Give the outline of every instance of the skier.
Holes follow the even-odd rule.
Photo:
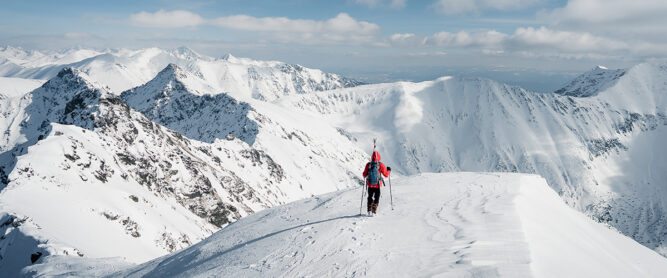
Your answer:
[[[388,177],[391,171],[391,167],[385,167],[384,163],[380,162],[380,154],[376,151],[374,151],[371,157],[371,162],[367,163],[363,172],[363,176],[366,180],[366,186],[368,187],[367,210],[368,214],[372,214],[375,215],[377,211],[377,208],[380,197],[380,184],[384,185],[384,181],[382,175],[384,175],[384,177]]]

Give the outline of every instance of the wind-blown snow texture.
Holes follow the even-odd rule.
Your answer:
[[[386,197],[381,200],[378,217],[371,218],[358,215],[360,188],[325,195],[266,210],[238,221],[192,247],[116,273],[112,277],[357,277],[429,277],[436,276],[461,277],[659,277],[667,268],[667,260],[649,249],[589,219],[565,205],[543,179],[537,176],[514,174],[451,173],[447,174],[426,174],[394,180],[393,189],[396,210],[391,211]],[[57,274],[63,271],[57,268],[45,269],[36,266],[31,269],[39,273]],[[79,272],[82,276],[91,273]]]
[[[24,253],[1,249],[0,271],[17,271],[30,263],[25,254],[43,253],[37,264],[59,254],[97,258],[112,256],[137,263],[187,247],[241,217],[280,204],[361,184],[359,173],[367,158],[372,137],[380,137],[379,150],[395,173],[410,175],[426,172],[497,171],[541,174],[566,203],[662,254],[667,254],[667,171],[667,149],[663,148],[667,127],[665,101],[667,65],[646,62],[626,70],[595,69],[583,75],[556,94],[539,94],[485,79],[448,77],[421,83],[404,82],[358,86],[357,82],[332,74],[278,62],[262,62],[228,56],[218,59],[202,56],[186,48],[96,51],[77,49],[48,54],[8,47],[0,49],[0,75],[12,76],[0,89],[8,88],[9,93],[0,92],[0,210],[3,220],[1,245],[13,241]],[[17,77],[51,79],[27,81]]]

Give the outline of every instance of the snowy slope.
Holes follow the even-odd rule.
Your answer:
[[[30,92],[40,86],[45,82],[44,80],[28,79],[18,78],[0,77],[0,93],[1,97],[7,98],[12,97],[19,97],[26,93]]]
[[[35,50],[28,50],[18,47],[6,46],[4,47],[0,47],[0,59],[4,59],[9,62],[19,66],[28,67],[42,67],[50,65],[59,65],[72,63],[101,54],[102,52],[89,49],[75,48],[58,51],[48,51],[44,52]]]
[[[0,63],[0,73],[15,76],[50,76],[54,78],[28,95],[20,95],[27,90],[10,85],[17,94],[1,99],[0,194],[1,233],[9,235],[0,245],[16,247],[0,249],[5,262],[25,257],[38,251],[48,255],[63,254],[90,257],[119,256],[136,263],[189,246],[230,222],[268,207],[360,184],[359,172],[367,158],[372,137],[379,137],[382,157],[398,173],[409,175],[426,172],[481,171],[540,173],[566,203],[662,254],[667,254],[667,171],[667,149],[662,147],[667,131],[667,113],[665,101],[667,66],[656,63],[641,64],[622,72],[597,69],[583,75],[566,91],[584,95],[539,94],[485,79],[448,77],[421,83],[402,82],[361,86],[339,76],[279,62],[242,59],[228,55],[220,59],[200,55],[186,48],[173,49],[109,50],[97,53],[78,50],[62,56],[5,48]],[[94,245],[104,237],[118,239],[119,245]],[[63,61],[86,57],[69,64],[78,69],[61,70]],[[85,234],[79,227],[81,223],[94,223]],[[0,270],[7,271],[7,264],[0,260]],[[38,80],[25,86],[38,86]]]
[[[567,96],[580,97],[588,97],[596,95],[600,92],[614,85],[616,81],[626,73],[626,70],[620,69],[611,70],[602,66],[598,66],[579,76],[566,85],[562,88],[555,91],[555,93]]]
[[[211,95],[216,91],[198,77],[183,70],[175,64],[170,64],[155,77],[155,78],[142,86],[123,92],[121,98],[132,107],[141,112],[154,121],[178,132],[189,138],[211,143],[217,138],[223,138],[231,134],[252,145],[258,132],[257,124],[248,118],[247,114],[253,108],[246,103],[239,102],[224,93]]]
[[[263,109],[272,116],[255,113],[250,118],[262,130],[253,147],[231,135],[207,143],[191,139],[155,123],[76,69],[66,68],[41,87],[22,97],[12,118],[8,118],[7,143],[2,153],[3,184],[7,184],[0,193],[0,211],[11,225],[3,226],[2,233],[12,235],[0,241],[11,242],[13,246],[28,246],[20,250],[2,249],[2,258],[23,258],[22,264],[13,264],[16,260],[0,260],[0,270],[14,272],[28,264],[28,255],[40,252],[46,257],[57,254],[79,255],[93,258],[119,256],[130,262],[141,262],[189,246],[236,219],[262,209],[305,197],[359,184],[357,169],[366,157],[334,128],[316,121],[296,124],[293,118],[301,115],[281,110]],[[233,108],[238,102],[215,103],[222,112]],[[294,127],[311,129],[315,136]]]
[[[281,107],[259,100],[250,99],[244,103],[225,93],[211,94],[205,81],[171,63],[152,80],[144,85],[125,92],[120,96],[131,107],[143,113],[153,121],[179,132],[188,138],[210,143],[229,138],[238,138],[271,157],[284,171],[291,186],[284,186],[280,189],[288,195],[291,200],[356,185],[360,182],[357,168],[365,162],[367,156],[338,127],[330,125],[320,116],[306,115],[287,107]]]
[[[222,226],[252,212],[291,200],[279,188],[286,183],[282,168],[261,150],[254,149],[237,139],[222,140],[213,145],[192,141],[151,121],[125,104],[120,99],[94,83],[84,74],[68,67],[39,88],[21,98],[20,107],[7,133],[11,143],[2,154],[3,188],[0,194],[0,211],[7,215],[2,217],[14,225],[3,225],[3,234],[12,234],[2,239],[18,247],[19,242],[29,242],[32,246],[23,249],[33,253],[81,255],[95,257],[120,256],[130,261],[139,262],[182,248],[200,240]],[[3,271],[14,271],[19,267],[4,259],[19,256],[17,250],[3,249],[0,267]],[[28,264],[27,256],[22,261]]]
[[[48,51],[44,52],[35,50],[26,50],[18,47],[5,46],[7,47],[0,47],[0,76],[11,77],[16,77],[32,79],[41,79],[45,80],[53,77],[66,65],[80,61],[102,54],[102,52],[88,49],[75,48],[59,51]]]
[[[611,87],[594,97],[578,98],[553,94],[539,94],[490,80],[475,78],[444,77],[434,81],[415,83],[406,82],[370,85],[282,99],[279,103],[285,107],[295,107],[315,115],[325,115],[327,121],[342,127],[359,142],[370,142],[375,135],[380,138],[380,151],[387,162],[405,175],[426,172],[473,171],[496,171],[536,173],[546,178],[548,182],[568,204],[600,221],[608,223],[642,243],[665,254],[667,231],[667,178],[664,170],[667,154],[661,143],[667,131],[667,107],[665,103],[667,72],[662,64],[641,64],[632,68]]]
[[[328,194],[267,210],[242,219],[192,247],[112,275],[122,277],[306,277],[429,277],[443,275],[449,277],[659,277],[667,270],[667,259],[628,238],[593,221],[564,204],[555,192],[538,176],[514,174],[449,173],[445,174],[423,174],[413,177],[396,178],[392,181],[395,210],[390,210],[388,190],[384,189],[378,217],[359,216],[360,188]],[[28,268],[29,273],[54,275],[79,268],[70,274],[88,276],[110,271],[103,267],[84,269],[76,267],[89,262],[73,259],[66,270],[55,264],[38,265]]]
[[[215,93],[226,92],[242,99],[251,98],[271,101],[285,95],[306,93],[331,89],[356,86],[359,82],[315,69],[273,61],[259,61],[227,55],[218,59],[201,55],[185,47],[172,50],[164,50],[156,48],[149,48],[137,50],[122,49],[116,50],[107,50],[103,52],[87,51],[84,56],[83,50],[68,50],[76,53],[57,59],[50,59],[48,63],[39,62],[44,54],[29,54],[22,50],[0,51],[0,59],[6,55],[5,62],[0,61],[0,76],[48,79],[54,76],[63,67],[74,67],[89,75],[93,80],[109,86],[114,93],[119,94],[124,91],[141,85],[153,79],[157,73],[172,63],[177,65],[205,80],[214,87]],[[74,62],[72,57],[83,58]],[[14,54],[17,58],[11,58]]]

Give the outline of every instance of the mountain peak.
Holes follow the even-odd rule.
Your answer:
[[[187,78],[188,73],[177,65],[173,63],[169,63],[166,67],[159,72],[153,80],[179,80]]]
[[[600,92],[614,85],[618,80],[621,77],[625,74],[626,70],[620,69],[611,70],[603,66],[599,65],[580,75],[562,88],[553,93],[569,96],[578,97],[588,97],[597,95]]]
[[[80,71],[72,67],[65,67],[58,72],[57,77],[61,78],[72,77],[76,77],[80,75]]]
[[[160,95],[162,95],[166,92],[185,92],[189,94],[200,95],[215,93],[215,90],[211,86],[199,77],[173,63],[170,63],[155,76],[154,78],[143,85],[129,90],[122,93],[120,96],[126,100],[138,101],[134,98],[140,98],[142,102],[144,98],[149,98],[157,92],[161,92]]]
[[[161,72],[169,72],[171,73],[176,72],[181,70],[179,66],[173,63],[169,63]]]
[[[73,85],[83,87],[87,87],[91,89],[100,89],[104,88],[103,86],[94,81],[84,73],[77,69],[72,67],[65,67],[60,70],[56,76],[45,83],[43,87],[63,86],[55,84],[64,84],[69,87]],[[100,91],[106,93],[110,93],[105,89]]]
[[[237,58],[230,53],[228,53],[224,55],[221,59],[226,61],[233,62],[237,62],[238,60],[238,58]]]
[[[196,59],[202,57],[197,52],[188,47],[184,46],[179,46],[181,47],[176,48],[172,53],[179,57],[179,58],[190,59]]]

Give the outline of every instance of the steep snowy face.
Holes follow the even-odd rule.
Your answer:
[[[91,82],[89,77],[75,69],[68,68],[63,70],[54,78],[23,98],[24,109],[11,121],[21,123],[7,132],[19,142],[3,153],[3,173],[0,209],[20,232],[12,232],[13,236],[3,240],[28,242],[26,248],[46,254],[64,254],[97,257],[121,256],[130,261],[138,262],[159,256],[197,242],[221,227],[245,215],[289,200],[281,188],[287,182],[283,168],[263,151],[250,147],[239,139],[230,138],[211,144],[190,140],[178,133],[156,124],[103,88]],[[0,268],[9,267],[7,263],[0,262]]]
[[[284,99],[280,104],[290,107],[296,107],[314,114],[323,114],[330,121],[345,127],[350,136],[361,142],[370,142],[373,136],[380,137],[379,149],[387,163],[394,169],[406,174],[453,171],[499,171],[537,173],[544,177],[567,203],[601,221],[609,224],[642,243],[663,253],[667,231],[667,175],[660,169],[667,164],[667,152],[660,142],[667,132],[667,111],[664,104],[664,82],[667,78],[667,72],[662,65],[648,64],[635,67],[617,81],[617,85],[608,89],[596,97],[577,98],[555,94],[539,94],[485,79],[469,78],[442,78],[432,82],[381,84]]]
[[[257,123],[247,117],[248,112],[252,110],[249,104],[237,101],[225,93],[210,95],[216,91],[204,81],[174,64],[170,64],[152,80],[142,86],[123,92],[120,97],[132,107],[141,112],[154,121],[180,133],[189,138],[211,143],[216,139],[223,139],[231,134],[252,146],[258,131]]]
[[[271,101],[286,95],[308,93],[332,89],[357,86],[359,82],[336,75],[301,66],[272,61],[259,61],[234,57],[230,55],[217,59],[201,55],[188,48],[183,47],[173,50],[165,50],[154,48],[135,50],[110,50],[93,56],[79,55],[83,59],[75,61],[54,59],[52,63],[46,64],[23,62],[0,62],[0,76],[47,79],[52,77],[61,69],[66,66],[77,68],[95,80],[110,87],[117,94],[143,84],[153,79],[155,75],[171,63],[176,64],[212,85],[217,93],[226,92],[242,100],[249,98]],[[36,60],[23,52],[7,51],[4,56],[10,57],[17,56],[24,60],[31,61]]]
[[[139,112],[77,69],[67,68],[39,88],[21,98],[16,112],[8,120],[11,124],[6,133],[12,143],[4,145],[2,175],[2,190],[0,194],[0,211],[7,214],[2,218],[17,224],[4,231],[13,235],[6,240],[18,242],[33,254],[41,252],[45,258],[55,254],[81,255],[88,257],[122,256],[128,261],[139,262],[177,250],[200,240],[227,224],[253,212],[289,201],[360,184],[359,168],[367,158],[340,130],[322,121],[321,117],[304,118],[304,114],[277,107],[259,100],[250,108],[249,104],[239,102],[224,94],[210,96],[203,93],[209,88],[203,83],[193,86],[197,78],[172,65],[166,68],[156,79],[145,86],[124,94],[128,102],[145,111]],[[236,133],[211,132],[221,127],[216,120],[232,123],[240,119],[229,119],[237,110],[242,111],[247,119],[257,124],[258,133],[252,146],[237,138]],[[184,135],[154,122],[143,114],[158,116],[165,111],[178,115],[170,123],[183,128]],[[188,122],[206,121],[207,117],[213,117],[208,126],[200,125],[201,130],[189,129]],[[201,139],[208,134],[212,139],[210,143],[189,139],[189,135]],[[201,105],[202,112],[188,104]],[[9,267],[7,263],[0,263],[0,268]],[[88,223],[82,230],[80,223]]]
[[[26,152],[25,146],[33,145],[40,137],[44,137],[50,130],[49,122],[77,125],[91,130],[95,122],[92,116],[99,112],[98,106],[92,104],[100,102],[100,98],[110,96],[108,92],[98,88],[89,78],[80,74],[77,70],[70,68],[65,68],[58,75],[30,93],[25,95],[11,104],[11,110],[8,109],[3,120],[3,124],[6,128],[3,134],[3,144],[0,149],[4,152],[0,155],[3,159],[0,166],[7,167],[14,159],[10,157],[10,150],[15,149],[21,153],[13,153],[13,156]]]
[[[209,95],[205,92],[210,89],[203,80],[175,65],[169,65],[155,79],[140,87],[124,92],[121,96],[129,105],[143,113],[153,120],[179,132],[188,138],[211,143],[232,138],[238,138],[254,148],[264,152],[285,169],[286,176],[290,176],[288,184],[281,189],[292,199],[356,185],[359,183],[358,170],[367,158],[356,146],[340,127],[332,125],[320,116],[305,115],[288,107],[282,107],[259,100],[239,101],[225,93]]]
[[[626,73],[626,70],[620,69],[611,70],[602,66],[598,66],[579,76],[562,88],[555,91],[556,94],[575,97],[588,97],[596,95],[600,92],[614,85],[618,80],[621,77]]]

